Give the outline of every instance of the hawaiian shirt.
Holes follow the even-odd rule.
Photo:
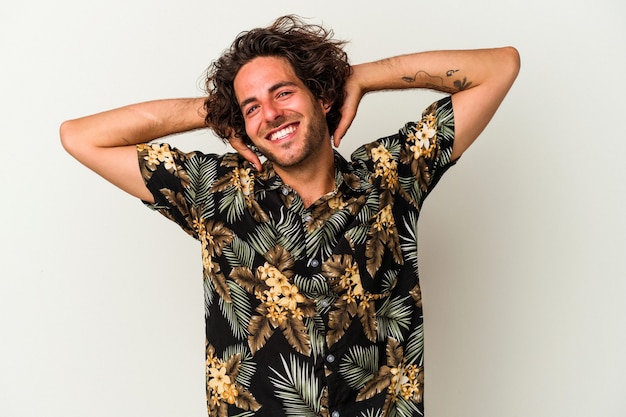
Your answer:
[[[162,213],[199,241],[202,256],[206,326],[206,399],[209,416],[281,416],[370,417],[423,415],[424,378],[422,297],[418,280],[417,225],[421,204],[450,165],[454,133],[454,120],[450,96],[428,106],[419,121],[407,123],[397,133],[360,147],[352,154],[350,163],[335,151],[336,189],[306,208],[300,198],[275,172],[268,161],[259,174],[238,154],[215,155],[198,152],[184,153],[165,144],[150,143],[137,145],[141,173],[156,202],[148,206]]]

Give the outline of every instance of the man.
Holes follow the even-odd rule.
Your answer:
[[[417,220],[422,203],[442,175],[462,155],[489,122],[517,76],[520,58],[514,48],[416,53],[350,67],[341,42],[333,39],[330,31],[286,15],[270,26],[243,33],[209,70],[207,98],[163,100],[137,104],[66,122],[61,127],[62,143],[80,162],[174,221],[201,243],[205,290],[206,324],[206,385],[209,416],[423,416],[423,329],[421,296],[417,272]],[[392,135],[358,148],[349,163],[334,150],[354,119],[361,98],[368,92],[408,88],[428,88],[450,93]],[[239,154],[207,155],[197,152],[183,153],[164,144],[147,143],[157,138],[208,126],[232,144]]]

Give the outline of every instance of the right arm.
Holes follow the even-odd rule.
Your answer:
[[[142,179],[137,158],[136,144],[147,142],[169,135],[206,127],[205,122],[204,98],[192,98],[188,99],[166,99],[135,104],[104,112],[64,122],[60,128],[61,144],[74,158],[116,186],[136,197],[148,202],[154,202],[154,198]]]

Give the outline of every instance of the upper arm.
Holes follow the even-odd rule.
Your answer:
[[[124,191],[147,202],[154,203],[154,198],[146,186],[140,171],[137,155],[136,145],[105,147],[94,145],[91,141],[87,140],[82,136],[89,133],[80,127],[81,121],[77,119],[64,122],[61,126],[60,133],[62,145],[71,155],[84,165]]]
[[[517,50],[511,47],[490,50],[488,55],[480,58],[489,60],[485,65],[488,73],[483,82],[473,87],[454,93],[452,99],[455,118],[455,138],[452,155],[452,159],[457,159],[469,147],[485,128],[495,113],[516,78],[520,65],[520,59]]]

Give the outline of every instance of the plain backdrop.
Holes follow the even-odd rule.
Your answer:
[[[350,41],[348,48],[353,64],[419,50],[476,48],[513,45],[521,52],[522,68],[517,81],[488,128],[427,200],[420,222],[420,267],[425,307],[426,339],[426,416],[431,417],[622,417],[626,415],[626,296],[625,143],[626,3],[620,0],[388,1],[376,2],[326,0],[298,1],[102,0],[4,1],[0,7],[0,109],[1,173],[0,330],[0,417],[197,417],[204,416],[204,342],[200,247],[176,226],[90,172],[63,151],[58,138],[58,126],[64,120],[144,100],[201,95],[204,70],[242,30],[269,24],[277,16],[294,12],[334,29],[336,36]],[[432,92],[373,93],[364,99],[352,128],[339,150],[346,156],[359,144],[392,133],[439,96]],[[171,139],[178,147],[222,153],[230,149],[208,133],[195,133]]]

